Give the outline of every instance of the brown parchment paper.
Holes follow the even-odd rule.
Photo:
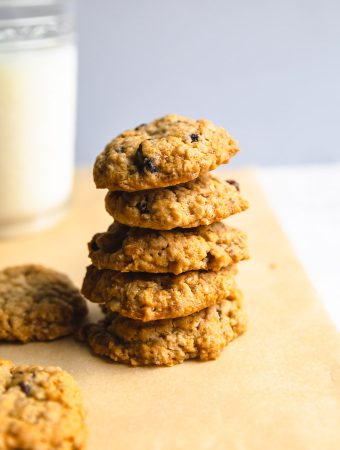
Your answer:
[[[59,365],[73,374],[81,387],[88,413],[89,437],[89,450],[146,450],[264,450],[268,449],[315,450],[340,449],[339,408],[340,394],[339,337],[299,264],[285,236],[278,225],[260,190],[252,172],[241,171],[236,173],[221,173],[227,177],[234,176],[240,180],[243,193],[251,202],[250,210],[231,219],[229,223],[236,224],[249,233],[252,261],[240,264],[239,284],[245,293],[245,303],[249,319],[249,328],[246,334],[232,343],[218,360],[206,363],[189,362],[170,368],[132,368],[104,361],[92,355],[86,347],[67,338],[50,343],[37,343],[25,345],[0,344],[0,356],[11,359],[18,363],[33,363]],[[67,273],[80,285],[87,261],[86,243],[95,232],[103,230],[110,222],[103,205],[104,192],[95,190],[89,170],[78,171],[74,202],[71,213],[65,222],[54,229],[35,236],[0,242],[0,266],[29,262],[45,263]]]

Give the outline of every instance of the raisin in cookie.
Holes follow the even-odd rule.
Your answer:
[[[79,291],[65,275],[38,265],[22,265],[8,268],[0,271],[0,340],[25,342],[37,340],[42,341],[55,339],[72,333],[81,320],[87,313],[86,303]]]
[[[126,272],[171,273],[178,274],[193,270],[212,270],[217,271],[222,268],[248,258],[247,239],[244,233],[221,222],[190,229],[176,229],[169,231],[160,231],[138,228],[131,228],[115,221],[105,233],[99,233],[94,236],[89,244],[89,255],[94,265],[100,269],[109,269]]]
[[[121,317],[118,313],[108,313],[105,319],[96,324],[85,325],[78,335],[81,339],[87,341],[94,353],[110,358],[115,361],[135,366],[142,365],[162,365],[171,366],[195,358],[204,361],[216,359],[227,344],[246,330],[246,319],[242,308],[240,291],[234,290],[226,300],[221,301],[217,304],[185,317],[155,321],[146,323]]]
[[[111,141],[97,158],[94,167],[94,180],[97,188],[106,188],[110,190],[135,191],[169,186],[195,179],[202,173],[211,171],[221,164],[226,163],[239,150],[237,144],[222,127],[218,127],[208,120],[194,120],[172,114],[124,132]]]
[[[138,227],[162,230],[169,230],[177,227],[188,228],[211,224],[226,218],[233,214],[241,212],[248,208],[248,203],[240,194],[237,188],[231,183],[210,175],[206,174],[193,181],[166,188],[143,191],[133,193],[119,192],[109,192],[105,199],[106,209],[113,218],[119,222],[132,227]]]
[[[85,422],[85,414],[79,389],[71,375],[57,367],[45,367],[24,365],[15,367],[11,361],[0,360],[0,450],[7,450],[21,449],[30,450],[49,450],[53,449],[64,450],[80,450],[85,448],[87,433]]]
[[[209,271],[191,271],[176,275],[169,274],[123,273],[110,270],[99,270],[93,265],[88,267],[83,283],[82,292],[90,301],[97,303],[105,303],[109,309],[124,316],[144,321],[148,321],[189,315],[213,304],[228,296],[234,284],[233,277],[236,272],[235,266],[230,266],[217,272]]]

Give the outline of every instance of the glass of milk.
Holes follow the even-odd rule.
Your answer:
[[[74,30],[72,2],[65,0],[0,0],[0,237],[8,237],[40,230],[54,224],[62,218],[67,210],[73,183],[75,135],[76,102],[77,53]]]

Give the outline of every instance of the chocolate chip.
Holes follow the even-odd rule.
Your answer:
[[[134,160],[134,164],[135,164],[139,172],[142,172],[144,169],[144,157],[143,153],[142,144],[140,144],[135,154]]]
[[[206,257],[207,257],[208,264],[212,262],[214,259],[215,258],[211,252],[208,252]]]
[[[162,288],[167,289],[171,289],[173,285],[173,277],[169,276],[171,277],[168,277],[161,279],[161,284]]]
[[[28,383],[24,382],[20,382],[19,385],[22,391],[29,397],[32,392],[32,388]]]
[[[145,170],[150,171],[148,172],[154,173],[158,172],[158,168],[156,167],[152,158],[146,157],[143,153],[143,149],[142,144],[140,144],[135,154],[134,163],[136,166],[139,172],[143,172]]]
[[[152,173],[154,173],[158,172],[158,170],[156,166],[154,164],[152,159],[150,158],[145,158],[144,161],[144,165],[145,169]]]
[[[137,131],[142,128],[146,127],[148,125],[145,123],[143,123],[141,124],[135,128],[135,131]]]
[[[122,154],[120,153],[125,153],[125,149],[122,147],[117,148],[116,151],[115,149],[116,153]]]
[[[98,251],[99,249],[99,247],[94,239],[89,243],[90,250],[93,251]]]
[[[192,144],[194,142],[198,142],[199,140],[199,135],[195,133],[191,134],[190,136]]]
[[[235,180],[229,179],[225,181],[227,182],[227,183],[234,186],[239,193],[240,191],[240,186],[238,182]]]
[[[136,205],[141,214],[145,214],[149,213],[149,210],[148,209],[146,200],[142,200],[141,202],[137,203],[137,205]]]
[[[221,308],[217,308],[216,310],[218,315],[221,320],[222,317],[222,312]]]

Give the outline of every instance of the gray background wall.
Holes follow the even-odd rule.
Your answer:
[[[233,164],[265,164],[329,162],[340,160],[340,129],[339,124],[340,102],[340,0],[334,0],[135,0],[78,0],[78,23],[80,51],[80,66],[77,155],[78,163],[91,163],[107,141],[121,131],[170,112],[174,112],[196,118],[209,118],[228,129],[231,134],[239,140],[242,150]]]

